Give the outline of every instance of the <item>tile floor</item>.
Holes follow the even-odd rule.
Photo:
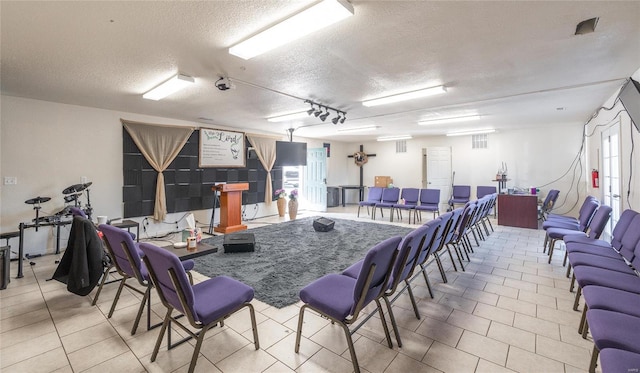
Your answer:
[[[414,279],[413,286],[422,317],[419,321],[414,315],[407,294],[402,295],[393,306],[404,344],[403,348],[387,348],[379,317],[372,318],[354,336],[356,352],[363,372],[587,372],[592,346],[591,340],[583,340],[576,331],[580,314],[571,310],[573,295],[568,292],[569,281],[561,264],[563,250],[556,250],[552,264],[547,264],[547,256],[542,253],[543,231],[498,226],[494,223],[495,231],[474,250],[465,272],[454,272],[446,255],[448,283],[443,283],[435,264],[430,265],[430,278],[434,286],[434,298],[430,299],[422,276]],[[47,280],[56,268],[54,255],[33,259],[34,266],[25,261],[25,276],[21,279],[12,278],[8,288],[0,292],[0,371],[5,372],[186,372],[193,349],[192,341],[168,351],[163,345],[155,363],[150,363],[150,357],[159,329],[145,331],[145,316],[137,333],[132,336],[130,330],[140,299],[138,294],[125,289],[112,319],[106,317],[116,290],[116,285],[106,286],[96,306],[91,306],[92,296],[82,297],[69,293],[61,283]],[[254,351],[248,311],[243,311],[226,320],[225,327],[212,329],[203,345],[196,368],[200,372],[352,372],[352,366],[342,329],[307,311],[299,355],[294,353],[295,333],[300,303],[279,310],[255,299],[261,350]],[[357,219],[354,206],[332,208],[326,216],[347,219]],[[160,321],[165,309],[154,295],[152,322]],[[250,222],[252,227],[281,221],[277,216]],[[14,260],[11,270],[15,278],[17,264]],[[312,215],[301,211],[300,217]],[[365,214],[358,219],[369,221]]]

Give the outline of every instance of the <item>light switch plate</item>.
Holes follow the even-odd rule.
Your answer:
[[[5,178],[4,176],[4,185],[17,185],[17,177],[6,176]]]

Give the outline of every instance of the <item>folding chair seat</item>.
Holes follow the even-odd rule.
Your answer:
[[[373,207],[375,211],[375,205],[381,201],[382,195],[384,188],[380,187],[371,187],[368,191],[367,201],[360,201],[359,203],[357,215],[359,217],[360,208],[363,206],[366,206],[368,215],[369,215],[369,207]]]
[[[143,253],[127,231],[121,229],[107,224],[101,224],[98,228],[103,234],[105,238],[104,241],[112,263],[121,277],[118,281],[120,284],[107,317],[112,317],[119,299],[122,291],[125,286],[134,291],[143,295],[135,321],[131,331],[131,335],[135,334],[143,311],[146,303],[147,309],[147,330],[160,325],[151,325],[151,297],[150,299],[152,284],[150,280],[148,269],[142,260]],[[188,271],[194,268],[194,262],[191,260],[182,261],[183,270]],[[128,279],[134,279],[146,289],[143,291],[127,283]],[[99,289],[99,292],[104,284],[103,282]]]
[[[144,254],[144,260],[159,296],[167,311],[151,357],[152,363],[156,359],[162,340],[167,329],[172,324],[179,326],[190,337],[177,343],[179,344],[191,338],[197,339],[188,372],[192,373],[195,368],[200,350],[207,331],[233,314],[245,308],[249,309],[253,333],[255,350],[259,350],[259,341],[254,309],[250,302],[254,296],[254,289],[234,279],[224,276],[215,277],[193,285],[188,277],[183,264],[177,256],[169,251],[148,243],[141,243],[140,248]],[[200,331],[194,332],[180,320],[180,316],[185,316],[188,321],[189,326]],[[171,316],[174,310],[178,311],[179,315]]]
[[[381,295],[388,287],[393,266],[398,252],[397,248],[401,241],[402,237],[393,237],[379,243],[368,251],[363,261],[360,272],[356,278],[343,274],[331,274],[323,276],[304,287],[300,292],[300,298],[305,304],[300,308],[296,337],[295,353],[299,352],[305,310],[309,308],[339,325],[344,330],[354,370],[359,373],[360,370],[351,335],[368,319],[366,319],[350,331],[349,326],[357,321],[359,315],[363,308],[373,301],[375,301],[389,347],[393,347],[382,308],[379,299]]]
[[[592,354],[591,363],[589,369],[590,372],[595,372],[599,351],[608,348],[618,349],[635,353],[640,353],[640,345],[636,337],[640,334],[640,318],[621,313],[596,309],[587,311],[587,320],[594,343],[594,348]]]
[[[599,354],[601,368],[603,372],[619,372],[628,373],[630,369],[635,370],[640,366],[640,354],[619,349],[609,348],[603,348]],[[634,367],[636,368],[629,368]]]
[[[439,210],[440,198],[440,189],[420,189],[420,204],[415,207],[414,213],[419,216],[419,220],[422,221],[421,211],[428,211],[433,212],[433,218],[440,214]],[[415,222],[415,216],[414,219]]]
[[[589,231],[588,235],[584,232],[576,232],[576,231],[558,228],[551,228],[547,230],[547,234],[550,239],[549,244],[549,264],[551,261],[554,249],[555,243],[560,240],[564,240],[565,236],[574,236],[572,235],[586,236],[594,239],[598,239],[605,228],[610,218],[612,209],[611,207],[603,205],[603,206],[598,207],[593,217],[588,224],[587,228]],[[565,256],[563,262],[563,267],[566,263],[568,253],[565,249]]]
[[[402,219],[402,211],[407,209],[409,218],[409,224],[411,224],[411,216],[418,203],[420,190],[416,188],[403,188],[401,192],[401,196],[400,198],[403,203],[398,203],[393,205],[392,207],[399,215],[399,219]],[[415,222],[415,216],[414,218],[414,224]]]
[[[582,318],[579,327],[579,331],[586,340],[589,326],[585,323],[586,319],[587,310],[592,309],[599,309],[622,313],[637,317],[640,317],[640,309],[637,304],[640,304],[640,294],[620,290],[601,286],[587,286],[582,290],[585,305],[583,308]]]
[[[595,285],[606,287],[640,294],[640,277],[635,273],[625,273],[596,267],[586,266],[579,266],[574,268],[574,276],[578,286],[575,297],[573,309],[577,311],[583,287]]]
[[[376,217],[376,210],[380,208],[381,217],[383,217],[383,209],[387,207],[390,211],[390,221],[393,221],[393,212],[394,212],[393,208],[396,203],[397,205],[400,195],[400,188],[384,188],[382,194],[382,198],[380,202],[376,203],[372,214],[374,221]]]

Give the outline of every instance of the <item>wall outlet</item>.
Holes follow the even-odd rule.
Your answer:
[[[5,178],[4,176],[4,185],[17,185],[17,177],[6,176]]]

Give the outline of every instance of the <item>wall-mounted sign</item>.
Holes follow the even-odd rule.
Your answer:
[[[239,132],[224,130],[205,128],[200,128],[199,163],[199,167],[245,167],[246,163],[245,140],[245,136],[243,132]]]

